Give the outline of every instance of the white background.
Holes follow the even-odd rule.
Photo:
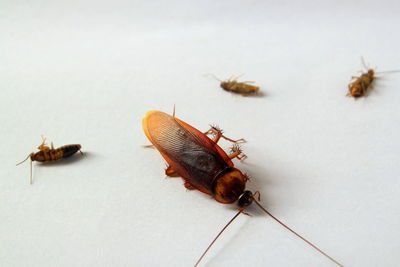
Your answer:
[[[400,148],[400,74],[381,75],[368,97],[356,100],[345,96],[350,78],[362,69],[361,56],[381,71],[400,68],[399,1],[107,1],[1,1],[0,6],[0,116],[1,120],[0,183],[0,266],[191,266],[221,228],[235,213],[235,207],[218,203],[205,194],[184,189],[181,179],[164,179],[165,164],[157,151],[141,147],[148,143],[141,129],[141,119],[147,111],[156,109],[171,113],[175,103],[178,117],[201,130],[207,130],[209,122],[218,124],[229,137],[248,139],[243,148],[249,159],[235,165],[252,177],[247,188],[261,191],[263,204],[275,215],[347,266],[398,266],[400,259],[400,176],[399,152]],[[253,216],[240,216],[210,251],[202,265],[213,266],[334,266],[329,261],[254,207],[247,209]],[[34,184],[29,186],[29,163],[14,166],[39,145],[42,134],[57,146],[79,142],[85,154],[54,164],[34,164]],[[203,75],[212,73],[224,79],[234,75],[246,74],[241,79],[255,81],[265,94],[262,98],[234,96],[220,89],[216,80]],[[229,143],[221,142],[222,148],[229,148]]]

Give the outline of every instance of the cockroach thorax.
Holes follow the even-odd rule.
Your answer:
[[[242,172],[235,168],[232,168],[230,171],[226,172],[219,177],[216,181],[214,187],[214,198],[219,202],[228,204],[237,201],[244,191],[247,178]]]

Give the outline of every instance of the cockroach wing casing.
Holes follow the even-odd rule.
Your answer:
[[[225,152],[215,143],[204,134],[186,123],[174,117],[159,111],[149,111],[143,119],[143,128],[146,135],[150,141],[161,154],[173,170],[187,182],[197,189],[207,194],[211,195],[218,201],[224,203],[231,203],[237,200],[239,196],[243,193],[245,186],[246,178],[240,171],[235,168],[231,160]]]

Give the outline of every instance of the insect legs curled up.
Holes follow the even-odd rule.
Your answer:
[[[384,73],[391,73],[400,72],[400,70],[396,70],[386,71],[377,72],[366,64],[363,57],[361,57],[362,64],[363,66],[366,70],[367,71],[363,73],[359,76],[352,76],[352,81],[348,86],[348,91],[347,96],[351,96],[355,98],[358,98],[366,95],[368,90],[372,88],[373,88],[373,83],[377,77],[376,78],[375,74]]]
[[[67,158],[79,151],[83,155],[80,144],[74,144],[62,146],[58,148],[54,149],[53,143],[51,143],[51,147],[46,146],[46,140],[42,135],[42,143],[37,147],[39,151],[30,153],[27,158],[15,165],[19,165],[21,164],[30,158],[30,184],[34,183],[33,182],[32,177],[32,161],[45,162],[49,162],[58,160],[63,158]]]

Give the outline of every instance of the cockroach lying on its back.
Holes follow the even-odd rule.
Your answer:
[[[17,165],[21,164],[27,160],[29,157],[31,161],[30,164],[30,184],[32,184],[32,162],[34,161],[43,162],[47,162],[59,160],[63,158],[67,158],[79,151],[82,155],[81,149],[81,145],[79,144],[73,144],[62,146],[58,148],[54,149],[53,143],[51,143],[51,147],[48,147],[45,143],[45,139],[43,136],[41,145],[38,146],[39,151],[30,153],[26,159],[19,163]]]
[[[348,91],[347,96],[351,96],[355,98],[361,97],[366,95],[368,89],[372,88],[373,83],[376,78],[375,74],[376,74],[375,70],[367,66],[363,58],[360,59],[362,59],[362,63],[367,72],[363,73],[359,76],[354,76],[351,78],[355,81],[352,81],[348,86]],[[393,70],[395,71],[389,71],[380,72],[378,73],[383,73],[400,72],[397,70]]]
[[[259,93],[260,88],[258,86],[252,85],[250,84],[255,82],[251,81],[237,82],[239,77],[233,78],[235,77],[232,77],[225,81],[221,80],[214,75],[210,74],[213,77],[217,80],[220,81],[220,87],[225,90],[232,93],[239,94],[243,96],[256,95],[260,95],[260,91]]]
[[[230,154],[225,153],[217,144],[221,137],[234,143],[242,142],[245,139],[234,140],[230,139],[223,135],[221,130],[215,127],[203,133],[186,123],[175,117],[159,111],[150,111],[144,117],[142,123],[143,129],[148,139],[160,153],[169,165],[166,171],[166,175],[173,177],[182,177],[184,181],[184,186],[188,189],[196,189],[204,193],[212,196],[216,201],[227,204],[237,202],[239,209],[237,213],[225,226],[211,243],[196,263],[196,267],[207,252],[217,239],[233,220],[242,213],[245,213],[245,209],[253,202],[280,224],[339,266],[343,266],[342,265],[310,242],[298,234],[274,216],[259,203],[260,195],[258,191],[254,193],[245,189],[246,184],[248,177],[235,167],[232,158],[242,159],[246,157],[242,152],[240,148],[235,144],[231,150]],[[210,139],[206,134],[214,134],[213,139]]]

